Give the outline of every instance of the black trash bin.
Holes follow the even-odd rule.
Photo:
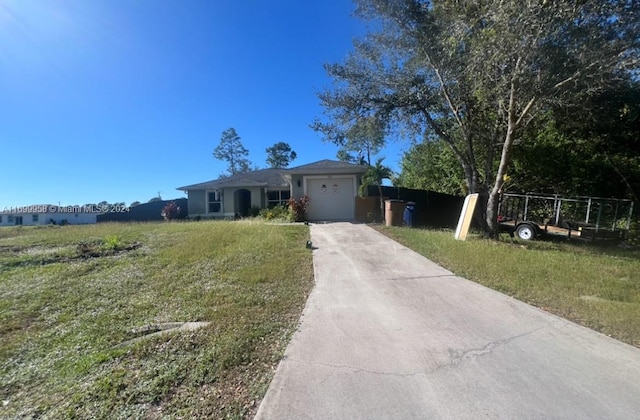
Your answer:
[[[411,202],[407,202],[404,212],[403,217],[404,224],[408,227],[413,227],[414,217],[414,215],[416,203],[409,201]]]

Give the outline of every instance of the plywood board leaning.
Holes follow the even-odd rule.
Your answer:
[[[475,209],[477,202],[478,198],[478,194],[477,193],[471,194],[466,197],[463,205],[459,220],[455,234],[455,239],[460,240],[465,240],[469,230]]]

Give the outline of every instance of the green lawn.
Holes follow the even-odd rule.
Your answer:
[[[275,226],[257,222],[188,222],[183,223],[105,224],[82,226],[1,228],[0,236],[0,418],[88,418],[173,417],[244,418],[252,416],[269,383],[293,331],[313,283],[312,253],[304,247],[310,233],[304,225]],[[168,323],[204,321],[210,324],[194,331],[175,331],[159,335],[148,335]]]
[[[461,276],[606,334],[633,345],[640,347],[640,251],[598,246],[577,242],[561,242],[541,241],[523,242],[509,239],[506,235],[499,242],[481,239],[473,235],[466,241],[455,241],[452,231],[439,231],[378,226],[381,232]]]

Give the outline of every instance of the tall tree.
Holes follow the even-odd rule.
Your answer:
[[[416,144],[403,154],[401,162],[401,172],[396,181],[397,186],[408,188],[428,190],[454,195],[467,194],[466,186],[462,170],[450,148],[442,141],[435,140]]]
[[[639,202],[640,180],[640,127],[640,82],[627,80],[609,89],[591,95],[577,106],[551,109],[538,116],[520,135],[520,144],[515,147],[503,192],[532,192],[553,194],[626,198]],[[410,188],[426,189],[453,194],[466,193],[466,188],[460,188],[464,183],[464,177],[450,149],[444,142],[435,138],[413,146],[404,153],[397,185]]]
[[[284,168],[288,167],[291,161],[295,160],[297,156],[296,152],[292,150],[289,144],[284,142],[279,142],[266,149],[267,155],[267,164],[272,168]]]
[[[374,118],[388,128],[404,130],[424,139],[434,135],[450,147],[463,171],[468,191],[483,193],[486,212],[486,231],[497,233],[496,209],[514,147],[523,140],[522,131],[540,111],[550,106],[562,107],[577,101],[638,69],[638,50],[640,46],[640,2],[624,0],[501,0],[356,0],[358,16],[375,22],[379,30],[354,43],[354,50],[344,63],[327,65],[326,70],[334,80],[334,87],[318,94],[331,122],[318,127],[330,140],[363,117]]]
[[[334,128],[335,122],[327,124],[318,119],[310,126],[317,131],[322,131],[328,134],[323,140],[335,143],[340,147],[337,154],[338,160],[354,163],[365,163],[371,166],[371,158],[379,153],[382,148],[385,144],[385,126],[377,118],[366,116],[357,119],[352,123],[349,121],[341,122],[339,127]]]
[[[592,95],[578,106],[545,113],[527,131],[524,143],[514,151],[513,164],[509,172],[511,187],[521,191],[534,191],[564,194],[627,198],[638,201],[640,194],[640,120],[640,82],[631,80]]]
[[[234,128],[229,128],[222,133],[221,139],[219,145],[213,150],[213,156],[217,159],[227,161],[228,165],[227,170],[227,175],[231,175],[246,172],[252,169],[251,163],[247,158],[249,152],[242,144],[240,136],[236,132]]]

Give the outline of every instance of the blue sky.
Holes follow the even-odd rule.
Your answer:
[[[321,137],[308,126],[322,111],[315,93],[330,84],[321,64],[343,60],[352,47],[352,39],[366,32],[364,24],[352,16],[354,5],[348,0],[299,1],[289,0],[0,0],[0,208],[40,203],[69,205],[101,202],[145,202],[159,194],[166,199],[184,196],[176,187],[214,179],[227,167],[211,155],[225,129],[235,127],[253,163],[265,168],[266,148],[280,141],[288,142],[299,155],[293,166],[323,159],[335,159],[336,147],[322,142]],[[401,145],[394,144],[382,153],[386,164],[397,170]]]

